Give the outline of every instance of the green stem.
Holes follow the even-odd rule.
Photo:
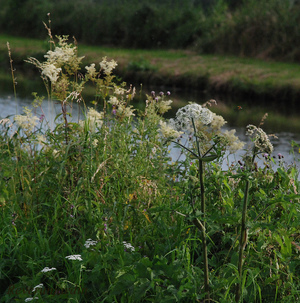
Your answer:
[[[235,300],[237,302],[240,302],[242,284],[241,286],[242,281],[243,259],[244,250],[246,246],[247,242],[248,235],[247,224],[247,206],[249,194],[249,192],[250,182],[248,178],[246,181],[244,193],[244,197],[242,213],[241,233],[240,234],[239,253],[238,266],[239,282],[237,286]],[[252,160],[250,164],[250,169],[251,171],[253,165],[256,154],[256,150],[254,149]]]
[[[206,294],[205,299],[208,303],[210,301],[209,284],[209,276],[208,265],[207,246],[205,228],[205,199],[204,178],[204,174],[203,161],[199,160],[199,169],[200,189],[201,193],[200,195],[201,201],[201,205],[202,219],[203,217],[202,224],[202,234],[201,232],[202,238],[203,255],[204,269],[204,286],[205,292]]]

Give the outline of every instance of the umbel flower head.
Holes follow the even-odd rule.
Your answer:
[[[253,125],[248,125],[246,135],[253,137],[254,146],[256,147],[259,152],[271,154],[273,150],[273,146],[270,141],[268,135],[260,128]]]
[[[179,109],[176,114],[176,123],[177,129],[186,130],[188,130],[192,128],[192,120],[196,123],[202,123],[203,125],[207,125],[211,123],[213,120],[213,113],[208,109],[198,104],[194,103],[191,103]]]

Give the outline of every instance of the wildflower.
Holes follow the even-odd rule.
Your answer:
[[[220,130],[222,126],[223,126],[227,123],[222,116],[218,115],[217,116],[214,112],[213,115],[212,113],[213,117],[211,124],[212,129],[216,131]]]
[[[50,272],[54,270],[56,270],[56,268],[52,267],[53,268],[46,267],[42,270],[40,271],[43,273]]]
[[[126,91],[127,90],[118,86],[115,86],[114,91],[115,94],[120,95],[124,95]]]
[[[38,289],[39,289],[43,288],[43,284],[42,283],[37,285],[33,288],[32,292],[35,292],[37,288]]]
[[[269,158],[269,154],[268,153],[264,153],[263,156],[266,160],[267,159]]]
[[[178,110],[176,114],[176,119],[178,127],[184,130],[189,130],[191,127],[192,119],[196,123],[201,123],[205,125],[206,125],[210,124],[213,120],[213,114],[209,109],[205,108],[200,105],[195,103],[191,103]]]
[[[271,154],[273,150],[273,147],[269,139],[267,134],[260,128],[257,127],[253,125],[248,125],[246,135],[253,136],[254,145],[258,150],[258,151]]]
[[[181,132],[177,131],[175,126],[174,124],[174,120],[170,119],[169,122],[169,123],[162,121],[159,122],[160,126],[160,130],[163,136],[163,137],[167,138],[172,139],[178,138],[184,132]]]
[[[58,45],[60,46],[55,47],[54,51],[49,50],[45,56],[44,56],[47,60],[47,62],[54,64],[59,67],[64,65],[67,64],[70,66],[74,67],[78,66],[78,65],[84,57],[77,57],[77,47],[67,43],[68,37],[69,36],[58,36],[58,41],[59,39]]]
[[[131,252],[135,251],[135,249],[131,244],[126,242],[127,241],[123,241],[123,244],[125,248],[125,251],[127,249]]]
[[[223,135],[228,144],[229,152],[233,153],[237,151],[238,150],[243,148],[244,144],[242,141],[241,142],[237,136],[235,136],[236,129],[233,129],[229,131],[228,130],[224,131]]]
[[[46,140],[46,137],[44,135],[40,134],[39,133],[36,137],[36,140],[38,144],[43,145]]]
[[[84,245],[87,249],[88,248],[91,246],[95,246],[97,243],[98,242],[91,239],[90,239],[86,240],[86,241]]]
[[[97,73],[96,72],[95,63],[92,63],[90,66],[86,66],[85,69],[87,70],[88,78],[92,79],[96,77]]]
[[[112,95],[108,101],[108,103],[109,103],[114,106],[120,105],[119,104],[119,99],[118,101],[117,97],[113,96]]]
[[[99,141],[97,140],[99,139],[94,139],[92,143],[93,147],[97,147]]]
[[[81,255],[71,255],[64,257],[69,260],[75,260],[82,261]]]
[[[135,116],[134,111],[136,110],[131,108],[133,107],[131,106],[129,106],[125,107],[124,105],[120,104],[119,103],[118,109],[117,107],[116,114],[118,114],[120,116],[124,117],[128,117]]]
[[[101,128],[102,124],[103,124],[103,120],[104,116],[103,112],[98,112],[94,109],[92,108],[88,108],[87,117],[87,118],[89,122],[90,129],[93,133],[94,132],[96,128]]]
[[[25,302],[29,302],[33,300],[37,300],[40,298],[36,297],[28,297],[30,298],[26,298],[25,301]]]
[[[40,124],[42,121],[43,123],[43,121],[45,117],[45,116],[46,115],[42,114],[39,119]]]
[[[105,74],[108,75],[110,75],[113,69],[118,65],[115,60],[107,61],[107,57],[103,57],[101,63],[100,61],[100,65],[101,69],[103,69]]]
[[[280,153],[278,153],[278,159],[281,159],[285,157]]]
[[[54,64],[44,63],[46,64],[43,64],[42,72],[41,74],[47,77],[48,77],[51,82],[52,83],[56,83],[59,77],[59,73],[63,70],[61,68],[57,68]]]
[[[24,110],[25,115],[15,115],[14,119],[18,126],[23,129],[26,134],[28,134],[33,131],[34,128],[37,124],[39,120],[39,118],[35,116],[32,116],[31,110],[25,107]]]
[[[59,155],[59,151],[55,149],[53,149],[52,153],[53,157],[58,157]]]
[[[163,100],[161,101],[157,104],[158,110],[159,113],[162,114],[166,113],[167,111],[171,109],[171,108],[170,104],[174,101],[170,100],[166,101]]]

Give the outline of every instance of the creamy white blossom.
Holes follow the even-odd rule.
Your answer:
[[[33,300],[37,300],[40,298],[36,297],[28,297],[30,298],[26,298],[25,301],[25,302],[29,302]]]
[[[135,116],[134,111],[136,110],[131,107],[133,106],[126,106],[126,108],[123,104],[119,104],[116,112],[117,112],[118,115],[124,117],[128,117]]]
[[[18,127],[22,128],[26,134],[27,134],[33,131],[34,127],[37,126],[39,119],[37,116],[33,116],[30,110],[25,107],[24,110],[25,115],[15,115],[14,119]]]
[[[126,93],[126,89],[123,88],[118,86],[115,86],[114,89],[114,93],[118,95],[124,95]]]
[[[88,121],[89,125],[89,130],[90,128],[91,132],[95,132],[96,128],[100,129],[102,127],[104,115],[103,112],[99,112],[97,111],[93,108],[88,108],[87,116],[86,117]]]
[[[233,153],[237,151],[238,150],[242,149],[244,145],[244,142],[240,141],[238,137],[235,135],[236,131],[235,129],[231,129],[230,131],[226,130],[222,133],[224,139],[227,141],[226,144],[229,150],[229,152]]]
[[[88,248],[91,246],[95,246],[97,243],[98,242],[91,239],[87,239],[84,245],[87,249]]]
[[[221,129],[223,125],[224,126],[227,123],[222,116],[218,115],[217,116],[214,112],[213,114],[213,118],[211,124],[212,129],[215,131],[217,131]]]
[[[46,267],[42,270],[40,271],[43,273],[50,272],[56,270],[56,268],[52,267],[53,268]]]
[[[158,111],[160,114],[164,114],[165,113],[169,110],[171,109],[171,108],[170,104],[174,101],[170,100],[162,100],[157,103]]]
[[[108,101],[108,103],[109,103],[114,106],[116,106],[120,103],[117,97],[113,96],[112,95]]]
[[[94,78],[97,74],[95,66],[95,63],[93,63],[89,66],[87,66],[84,68],[88,71],[87,72],[89,78]]]
[[[253,125],[248,125],[246,135],[254,137],[253,138],[254,146],[259,150],[257,151],[264,152],[270,154],[271,154],[273,150],[273,146],[270,141],[268,135],[260,128]]]
[[[97,140],[99,139],[94,139],[92,143],[93,147],[97,147],[99,141]]]
[[[184,133],[176,130],[176,126],[173,119],[170,119],[168,123],[164,121],[161,120],[159,123],[160,125],[160,129],[162,136],[166,138],[173,139],[177,138]]]
[[[64,257],[69,260],[75,260],[82,261],[81,255],[71,255]]]
[[[136,250],[135,249],[131,244],[126,242],[127,241],[123,241],[123,244],[126,250],[128,250],[132,252]]]
[[[100,66],[103,70],[106,75],[110,75],[113,69],[118,65],[116,61],[115,60],[107,61],[107,57],[105,57],[107,56],[103,57],[101,63],[100,61]]]
[[[35,292],[37,288],[38,289],[39,289],[43,288],[43,284],[42,283],[37,285],[33,288],[32,292]]]
[[[46,63],[42,65],[42,72],[41,74],[47,77],[48,77],[51,82],[52,83],[56,83],[62,70],[60,67],[58,69],[54,64],[48,63]]]

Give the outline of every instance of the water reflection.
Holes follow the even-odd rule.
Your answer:
[[[289,132],[276,132],[277,139],[271,137],[271,141],[274,147],[273,155],[277,158],[277,154],[280,153],[284,156],[283,162],[288,166],[289,165],[295,164],[299,165],[300,158],[299,147],[295,146],[292,150],[291,142],[293,141],[300,146],[300,134]],[[15,114],[21,114],[23,111],[23,107],[32,108],[32,99],[15,99],[14,96],[10,95],[0,98],[0,119],[4,118],[8,116],[12,119]],[[49,122],[51,129],[54,125],[54,120],[57,115],[61,113],[61,107],[60,103],[52,101],[43,101],[42,110],[39,108],[35,109],[35,115],[39,117],[44,115]],[[72,117],[68,117],[70,122],[76,122],[84,117],[82,107],[75,102],[68,110]],[[224,165],[224,169],[233,163],[236,163],[245,152],[241,151],[233,155],[228,155],[228,161]],[[245,134],[245,128],[235,127],[237,136],[247,144],[250,144],[249,138]],[[174,161],[180,156],[180,149],[172,148],[171,154]],[[263,160],[259,160],[258,164],[263,166]]]

